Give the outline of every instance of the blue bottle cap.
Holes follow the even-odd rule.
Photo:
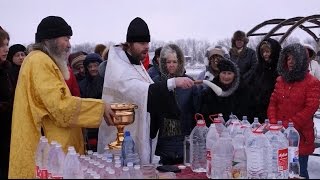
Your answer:
[[[130,131],[125,131],[125,137],[128,136],[130,136]]]

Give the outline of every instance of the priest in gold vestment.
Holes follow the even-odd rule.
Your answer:
[[[9,178],[21,179],[22,178],[35,178],[35,154],[38,142],[41,135],[41,129],[50,142],[54,140],[61,144],[66,153],[68,146],[74,146],[77,152],[84,154],[84,145],[81,127],[92,128],[99,127],[103,116],[107,119],[114,115],[109,105],[101,100],[80,98],[72,96],[65,82],[69,77],[69,73],[66,62],[71,46],[69,40],[72,35],[72,29],[63,18],[55,16],[48,16],[42,20],[38,26],[36,36],[36,42],[33,46],[33,50],[26,58],[21,68],[16,90],[13,111],[10,158],[9,169]]]

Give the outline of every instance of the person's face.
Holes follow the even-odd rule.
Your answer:
[[[19,51],[20,52],[16,52],[12,58],[13,63],[19,66],[21,66],[21,65],[23,61],[26,56],[25,52]]]
[[[241,39],[239,39],[235,41],[236,48],[240,49],[241,48],[244,46],[244,41]]]
[[[133,57],[137,58],[138,60],[142,61],[146,58],[149,48],[149,42],[136,42],[132,43],[129,43],[129,51]]]
[[[49,40],[49,46],[50,52],[53,56],[63,60],[67,61],[67,58],[69,55],[71,47],[70,41],[70,37],[68,36],[62,36],[64,37],[59,37],[55,39],[52,41]]]
[[[269,48],[264,48],[266,49],[262,50],[262,54],[263,58],[266,62],[270,61],[271,51]]]
[[[98,71],[99,63],[97,62],[92,62],[94,63],[89,63],[88,67],[88,71],[91,77],[92,75],[93,77],[98,75]]]
[[[4,39],[2,43],[4,45],[0,46],[0,62],[2,62],[6,60],[9,49],[9,41],[8,39]]]
[[[287,61],[287,66],[289,71],[293,70],[295,63],[295,61],[292,55],[290,54],[289,54],[286,59]]]
[[[175,74],[178,68],[178,60],[176,54],[169,53],[167,56],[166,61],[166,67],[170,75],[171,74]]]
[[[219,75],[220,82],[226,85],[228,85],[232,83],[234,81],[235,77],[235,73],[231,71],[221,71]]]
[[[78,73],[83,76],[85,75],[85,69],[83,64],[81,63],[76,66],[76,71],[74,72]]]
[[[217,66],[219,62],[222,58],[220,55],[215,54],[211,56],[209,60],[210,62],[210,67],[214,70],[219,70]]]

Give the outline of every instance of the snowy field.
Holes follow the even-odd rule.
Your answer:
[[[308,167],[309,175],[310,179],[320,179],[320,156],[309,156]],[[200,72],[201,72],[206,68],[202,67],[197,67],[191,68],[193,67],[187,67],[186,70],[186,74],[196,79]],[[319,118],[314,118],[314,123],[317,130],[317,134],[316,141],[318,141],[320,144],[320,109],[315,113],[318,114],[319,114]],[[317,147],[314,153],[320,155],[320,147],[318,149]],[[158,158],[157,160],[159,160]]]

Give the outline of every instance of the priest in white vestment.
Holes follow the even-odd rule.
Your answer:
[[[168,79],[168,81],[163,83],[154,83],[143,66],[141,62],[147,55],[149,49],[150,35],[148,27],[145,21],[138,17],[132,20],[128,28],[126,42],[120,46],[111,47],[108,56],[108,61],[105,72],[103,93],[102,97],[104,101],[111,103],[133,103],[139,106],[135,111],[135,119],[134,123],[125,127],[125,130],[129,130],[135,142],[135,150],[139,153],[141,162],[143,164],[147,164],[151,162],[150,127],[150,116],[149,112],[155,109],[155,106],[161,107],[162,102],[165,102],[170,91],[177,87],[185,88],[189,88],[193,86],[194,82],[190,79],[186,77],[181,77]],[[98,152],[103,153],[106,145],[115,140],[117,131],[115,126],[112,126],[112,122],[107,123],[103,121],[100,126],[99,130],[98,145]]]

